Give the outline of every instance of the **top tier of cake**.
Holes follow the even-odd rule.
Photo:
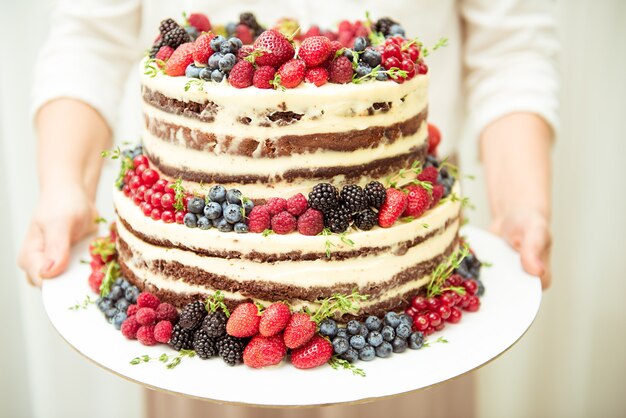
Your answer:
[[[348,183],[364,184],[372,180],[382,180],[417,161],[423,161],[427,152],[428,132],[426,119],[427,113],[428,75],[419,75],[401,84],[390,82],[374,82],[359,84],[327,84],[320,87],[305,83],[288,90],[235,89],[226,82],[216,83],[158,74],[152,77],[143,73],[143,62],[141,68],[143,107],[145,126],[143,137],[144,148],[151,161],[160,172],[170,178],[182,178],[187,190],[197,190],[200,184],[223,184],[226,188],[237,187],[248,197],[261,199],[279,194],[289,196],[299,192],[306,194],[317,183],[330,182],[339,187]]]

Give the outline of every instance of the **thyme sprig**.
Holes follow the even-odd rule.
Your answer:
[[[97,301],[95,299],[91,299],[90,295],[86,295],[83,301],[82,302],[78,302],[74,305],[67,309],[75,311],[87,309],[89,305],[93,304]]]
[[[445,281],[460,265],[462,261],[469,253],[469,248],[465,243],[463,246],[457,249],[445,260],[437,266],[431,275],[431,277],[427,287],[427,297],[437,296],[446,290],[452,290],[456,291],[461,294],[460,289],[452,288],[444,288],[443,285]]]
[[[268,235],[274,234],[274,231],[273,230],[268,228],[269,229],[265,229],[262,233],[262,236],[265,237],[270,236]]]
[[[112,284],[121,276],[120,266],[115,260],[107,262],[105,266],[105,274],[102,283],[100,287],[100,296],[103,297],[107,296],[110,293]]]
[[[337,356],[332,356],[328,363],[333,369],[337,370],[342,369],[346,370],[350,370],[354,375],[364,377],[366,376],[365,372],[360,368],[356,367],[355,365],[351,363],[346,360],[342,359]]]
[[[440,201],[440,203],[443,203],[448,201],[453,202],[461,202],[461,208],[475,209],[475,205],[471,203],[469,197],[461,197],[456,194],[457,193],[451,192],[450,194]]]
[[[144,66],[144,74],[152,78],[156,77],[160,73],[164,73],[163,69],[165,65],[164,61],[154,58],[150,58],[145,61]]]
[[[148,355],[144,355],[136,357],[130,361],[130,365],[137,365],[142,363],[146,363],[151,361],[156,360],[160,362],[165,363],[167,369],[172,369],[176,367],[180,364],[182,359],[185,357],[191,358],[195,356],[196,354],[194,350],[186,350],[182,349],[176,354],[169,355],[165,353],[162,354],[158,357],[151,357]]]
[[[194,78],[190,78],[187,82],[184,87],[184,91],[186,92],[190,90],[193,86],[197,91],[204,91],[204,89],[205,81],[198,79]]]
[[[385,69],[379,65],[375,66],[377,67],[372,68],[371,72],[360,77],[356,74],[353,75],[352,83],[357,84],[376,78],[377,75],[382,73],[387,74],[390,78],[394,79],[401,78],[408,78],[408,72],[397,67],[392,67],[389,69]],[[358,56],[357,58],[357,64],[358,62]]]
[[[327,237],[325,241],[325,253],[327,258],[331,258],[331,252],[332,248],[337,246],[337,244],[332,242],[330,237],[334,235],[338,236],[340,241],[347,245],[352,247],[355,245],[354,241],[347,236],[347,231],[340,234],[335,234],[327,227],[325,227],[320,234],[321,235]]]
[[[328,298],[323,299],[318,309],[311,315],[311,320],[318,323],[327,318],[337,315],[339,316],[350,313],[354,314],[358,312],[360,308],[360,302],[367,300],[369,296],[367,295],[362,295],[355,289],[351,294],[347,295],[337,293]]]
[[[411,168],[403,168],[399,170],[397,174],[389,177],[386,180],[388,187],[396,188],[401,181],[406,179],[407,174],[413,174],[416,178],[408,182],[408,184],[418,185],[422,187],[431,194],[433,186],[432,183],[424,181],[418,180],[417,177],[421,174],[422,170],[421,161],[416,161],[412,163]]]
[[[435,51],[441,48],[448,46],[448,38],[443,37],[438,40],[438,42],[432,47],[432,51]],[[422,46],[421,51],[423,57],[428,57],[428,56],[431,52],[426,46]]]
[[[438,343],[447,344],[449,341],[445,338],[441,336],[436,339],[438,340],[432,341],[427,340],[423,342],[423,347],[429,347],[433,344]]]
[[[120,169],[117,176],[116,180],[115,185],[118,189],[122,189],[124,178],[128,170],[135,169],[133,161],[129,156],[124,154],[119,147],[118,147],[113,150],[106,150],[101,152],[101,158],[109,158],[113,160],[120,160]]]
[[[220,308],[226,315],[228,317],[230,316],[230,312],[224,302],[224,296],[221,291],[217,290],[213,295],[208,296],[205,305],[207,312],[212,313],[210,312],[215,312]]]
[[[174,205],[173,205],[176,210],[184,210],[184,204],[185,190],[182,184],[182,179],[179,177],[174,183],[169,186],[175,192],[174,201]]]

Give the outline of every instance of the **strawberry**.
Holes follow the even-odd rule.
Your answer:
[[[269,66],[259,66],[255,72],[253,78],[253,85],[258,88],[263,89],[269,89],[273,88],[271,81],[274,79],[276,71],[273,67]]]
[[[91,256],[92,260],[96,260],[103,264],[110,261],[114,259],[116,255],[115,243],[107,237],[100,237],[95,239],[90,243],[89,248],[89,252]]]
[[[333,346],[327,339],[319,335],[315,335],[306,345],[292,351],[291,356],[291,362],[296,368],[303,369],[315,368],[328,362],[331,358],[333,354]]]
[[[157,53],[155,57],[155,59],[160,60],[165,62],[166,61],[170,58],[174,51],[175,50],[171,47],[166,45],[167,46],[162,46]]]
[[[321,64],[328,59],[332,49],[331,42],[328,38],[321,36],[312,36],[306,38],[302,43],[297,54],[305,63],[307,67],[314,67]]]
[[[432,200],[430,208],[433,208],[438,205],[439,202],[443,196],[445,190],[443,185],[439,184],[435,184],[433,185],[432,196]]]
[[[227,321],[226,330],[228,334],[234,337],[244,338],[253,336],[258,333],[260,318],[257,306],[253,303],[243,303],[236,307]]]
[[[239,24],[236,28],[234,36],[240,39],[244,45],[249,45],[253,43],[254,41],[254,34],[252,30],[247,26],[243,24]]]
[[[332,61],[330,65],[329,74],[329,78],[332,83],[344,84],[349,82],[352,80],[353,72],[352,62],[348,58],[344,56],[340,56]]]
[[[188,65],[194,61],[193,55],[194,47],[194,43],[184,43],[177,48],[172,55],[168,61],[166,65],[165,72],[170,76],[183,76]]]
[[[406,187],[407,193],[408,202],[405,210],[402,214],[402,216],[410,216],[414,218],[418,218],[430,207],[432,199],[430,195],[427,190],[420,185],[413,185]]]
[[[210,21],[207,16],[201,13],[193,13],[189,15],[188,20],[189,24],[194,27],[200,32],[206,32],[211,29],[211,25]]]
[[[315,36],[319,36],[321,35],[321,31],[319,27],[320,26],[313,25],[315,26],[311,26],[306,33],[305,32],[303,36],[305,39],[307,38]]]
[[[241,60],[235,64],[231,70],[228,79],[229,83],[234,87],[239,88],[245,88],[251,86],[253,78],[254,72],[254,68],[253,64],[245,60]]]
[[[306,66],[303,60],[297,59],[291,59],[282,65],[277,72],[279,77],[279,82],[283,87],[290,88],[294,88],[298,86],[303,80]]]
[[[277,68],[294,57],[295,50],[291,42],[281,33],[278,30],[270,29],[265,31],[258,37],[254,43],[254,47],[263,53],[255,60],[258,65],[269,65]]]
[[[327,82],[329,77],[328,71],[322,67],[314,67],[306,70],[305,76],[305,80],[309,83],[311,83],[319,87]]]
[[[268,337],[273,336],[281,332],[287,325],[291,318],[291,313],[288,306],[280,301],[269,306],[262,314],[259,326],[259,333],[263,336]]]
[[[386,192],[386,196],[383,205],[379,208],[378,221],[379,225],[384,228],[387,228],[393,225],[406,209],[408,202],[407,196],[400,190],[393,188],[389,188]]]
[[[433,166],[427,166],[429,167],[425,167],[417,177],[417,179],[421,181],[428,182],[434,185],[437,181],[438,175],[438,170]]]
[[[207,65],[209,57],[215,52],[210,45],[211,40],[216,36],[211,33],[199,35],[194,44],[193,58],[194,62],[197,67],[203,67]]]
[[[300,347],[307,343],[314,336],[316,329],[316,323],[312,321],[310,316],[305,313],[294,313],[291,318],[284,331],[284,340],[287,347],[293,349]]]
[[[428,153],[433,155],[437,155],[437,148],[441,140],[441,135],[439,129],[435,125],[428,123],[428,145],[429,143]]]
[[[246,365],[253,368],[259,368],[279,364],[285,356],[287,349],[283,341],[282,336],[278,335],[269,337],[265,337],[257,334],[248,344],[245,349],[243,355],[243,360]]]
[[[241,60],[246,58],[247,57],[254,51],[254,47],[251,45],[243,45],[237,52],[237,60]]]

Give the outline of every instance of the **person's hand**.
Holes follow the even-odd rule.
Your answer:
[[[495,218],[490,230],[505,239],[520,255],[523,268],[530,274],[541,278],[542,288],[547,289],[551,283],[550,255],[552,240],[549,222],[540,211],[524,208],[517,208]]]
[[[87,193],[79,186],[68,186],[47,193],[43,191],[40,197],[38,206],[31,221],[19,255],[18,264],[25,272],[30,285],[41,286],[42,279],[54,277],[65,271],[68,265],[71,245],[97,229],[95,221],[97,214],[94,203]]]

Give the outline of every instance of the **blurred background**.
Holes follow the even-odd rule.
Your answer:
[[[622,167],[626,152],[626,115],[625,110],[626,84],[623,79],[626,72],[626,0],[563,0],[557,2],[559,31],[562,44],[560,68],[562,78],[561,101],[561,130],[554,149],[554,285],[546,293],[536,322],[524,338],[500,359],[475,372],[478,380],[478,417],[626,417],[626,304],[620,300],[626,293],[626,201]],[[0,313],[3,324],[0,352],[0,417],[140,417],[143,407],[140,387],[98,369],[69,348],[52,329],[43,310],[39,290],[29,288],[14,261],[37,197],[35,153],[36,144],[29,110],[30,82],[35,56],[47,33],[52,2],[31,0],[1,1],[0,20],[3,59],[0,68],[0,198],[0,267]],[[472,142],[466,141],[463,171],[476,174],[477,180],[463,186],[478,209],[469,215],[473,224],[485,227],[489,224],[488,207],[482,185],[482,168],[473,156]],[[106,172],[99,206],[105,216],[112,211],[107,196],[112,172]],[[132,100],[123,106],[136,106]]]

